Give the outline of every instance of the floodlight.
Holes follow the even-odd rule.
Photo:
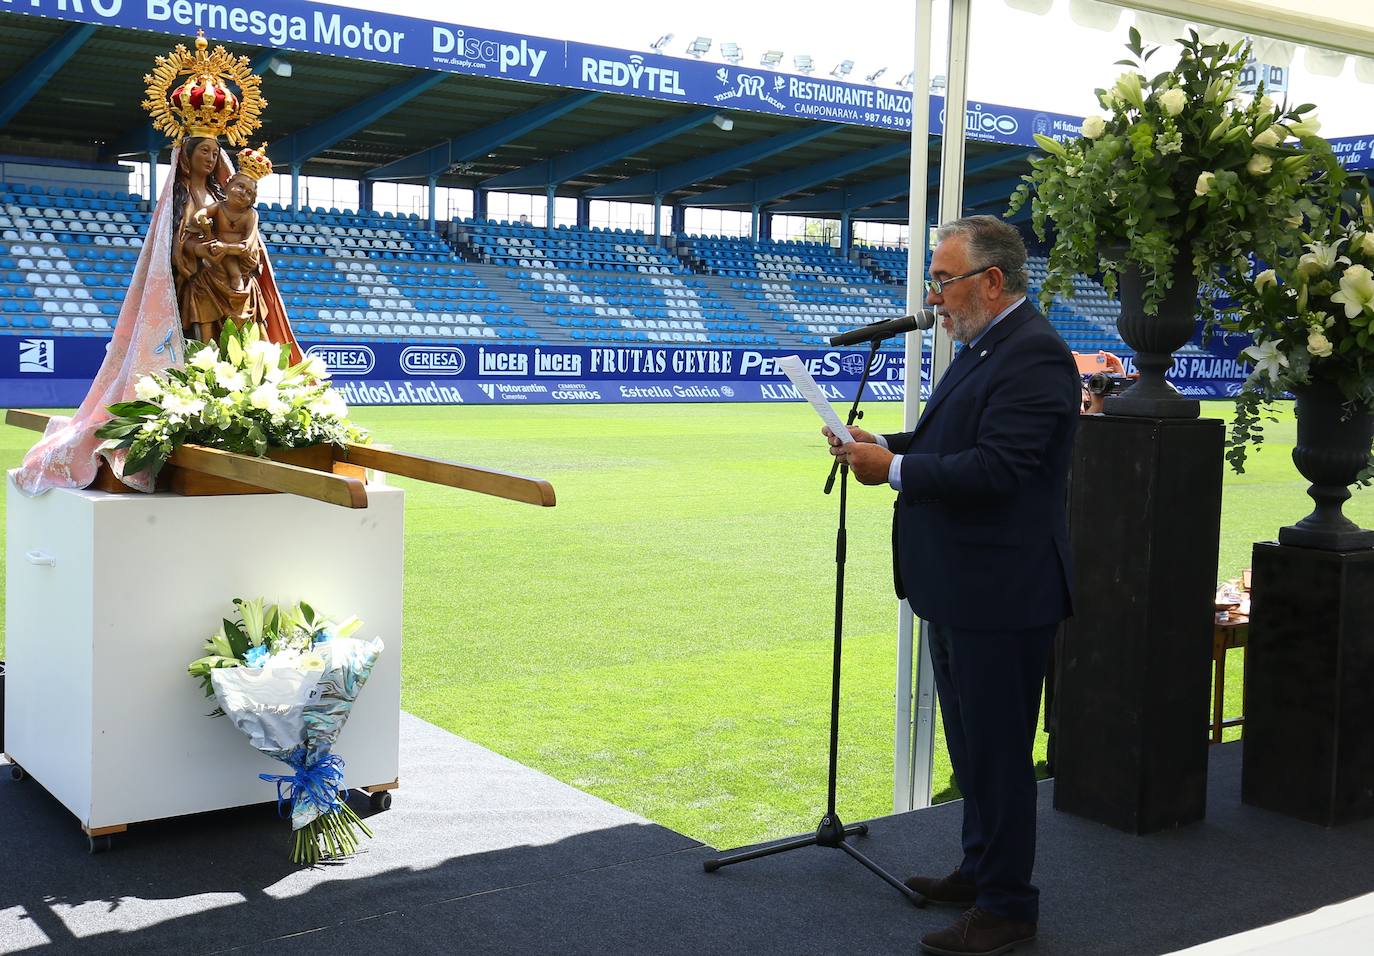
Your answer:
[[[699,36],[687,47],[686,52],[695,58],[699,58],[710,50],[712,43],[712,38]]]
[[[666,33],[660,37],[650,45],[652,50],[657,52],[662,50],[674,37],[674,33]]]
[[[907,88],[911,87],[914,81],[914,71],[906,74],[899,80],[897,85],[903,88]]]
[[[803,74],[811,74],[815,69],[812,57],[808,55],[796,55],[793,59],[794,66],[797,71]]]
[[[733,128],[733,121],[723,115],[717,114],[712,119],[713,124],[723,131],[730,132]]]
[[[932,77],[930,85],[930,93],[937,94],[943,95],[947,87],[947,76],[940,74]]]
[[[850,74],[854,65],[854,60],[844,60],[833,69],[830,74],[833,78],[842,79]]]
[[[271,56],[267,63],[267,68],[276,75],[285,78],[289,78],[292,74],[292,66],[289,62],[282,58],[277,56]]]
[[[737,64],[742,60],[743,55],[737,43],[723,43],[720,48],[720,52],[723,59],[733,64]]]
[[[881,76],[886,72],[887,67],[882,67],[866,76],[865,81],[870,84],[876,83]]]
[[[768,50],[762,56],[760,62],[761,66],[772,68],[776,66],[781,60],[783,56],[783,51],[777,50]]]

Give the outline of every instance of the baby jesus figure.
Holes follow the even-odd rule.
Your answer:
[[[255,208],[256,196],[256,181],[250,176],[241,172],[230,177],[226,184],[226,199],[209,205],[195,215],[195,223],[203,238],[212,241],[209,258],[223,264],[230,289],[236,292],[245,292],[247,285],[239,257],[251,248],[257,237],[258,215]]]

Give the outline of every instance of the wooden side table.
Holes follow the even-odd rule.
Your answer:
[[[1248,616],[1218,611],[1214,620],[1212,659],[1214,671],[1211,731],[1211,743],[1221,743],[1223,729],[1242,725],[1244,721],[1244,695],[1242,706],[1242,716],[1224,718],[1224,692],[1226,653],[1233,648],[1245,648],[1248,637]]]

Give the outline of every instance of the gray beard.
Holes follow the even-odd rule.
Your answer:
[[[992,312],[979,304],[971,306],[969,311],[959,315],[951,314],[952,336],[958,341],[966,345],[974,339],[985,330],[995,316]]]

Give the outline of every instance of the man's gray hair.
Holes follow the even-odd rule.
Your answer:
[[[937,241],[943,241],[956,235],[966,240],[971,268],[998,267],[1004,275],[1004,289],[1007,294],[1025,294],[1028,286],[1026,263],[1027,253],[1020,233],[1012,226],[993,216],[983,215],[957,219],[940,226],[937,232]]]

